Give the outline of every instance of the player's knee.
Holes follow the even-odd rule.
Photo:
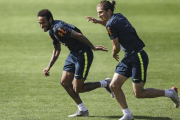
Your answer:
[[[110,83],[109,86],[112,91],[114,90],[115,86],[115,85]]]
[[[122,87],[116,84],[110,83],[110,85],[109,86],[112,91],[116,91],[117,89],[120,90],[118,89]]]
[[[66,82],[62,80],[61,79],[60,83],[63,87],[67,87],[70,86],[70,83]]]
[[[142,98],[142,97],[141,93],[135,92],[134,93],[135,97],[138,98]]]
[[[73,90],[77,93],[83,93],[83,89],[82,89],[78,87],[73,87]]]
[[[60,81],[60,83],[64,88],[66,84],[64,83],[66,82]]]
[[[134,94],[136,98],[140,98],[140,95],[135,93]]]

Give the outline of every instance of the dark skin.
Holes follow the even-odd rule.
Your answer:
[[[84,35],[73,30],[72,29],[71,37],[76,39],[79,40],[79,41],[84,43],[88,46],[93,50],[97,50],[108,51],[105,47],[101,45],[95,46],[93,46],[93,45]],[[45,76],[49,76],[49,71],[50,69],[53,65],[57,59],[59,55],[61,48],[60,44],[58,44],[54,46],[53,56],[52,56],[49,66],[45,68],[44,73]],[[45,32],[49,31],[47,30],[52,30],[51,25],[52,27],[52,19],[51,17],[48,21],[46,17],[40,16],[39,15],[38,19],[40,26],[43,30]]]
[[[69,72],[67,71],[63,71],[63,74],[61,80],[61,84],[74,101],[78,104],[82,103],[82,101],[80,98],[78,93],[81,93],[93,90],[102,86],[100,84],[99,82],[95,82],[91,83],[90,82],[86,83],[83,82],[85,81],[83,78],[79,79],[74,78],[74,73]],[[101,45],[95,46],[82,34],[77,32],[73,30],[72,30],[70,38],[71,37],[76,39],[90,47],[91,49],[95,51],[98,50],[104,51],[108,51],[105,47]],[[51,68],[54,64],[58,58],[61,51],[61,44],[59,43],[55,45],[54,44],[54,48],[51,59],[48,66],[43,70],[44,74],[46,77],[50,75],[49,72]],[[39,21],[40,27],[44,30],[42,31],[47,32],[48,30],[52,30],[52,19],[51,17],[48,21],[47,18],[43,16],[39,16],[38,19],[38,23]],[[72,81],[74,82],[72,85]]]

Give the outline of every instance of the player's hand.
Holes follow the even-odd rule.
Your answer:
[[[108,49],[104,46],[100,45],[94,46],[95,48],[95,50],[107,51],[108,53]]]
[[[49,73],[50,67],[49,66],[47,67],[43,70],[45,77],[50,76],[50,71]]]
[[[115,60],[119,61],[119,56],[120,55],[116,54],[112,56],[116,59]]]
[[[89,16],[87,16],[85,17],[89,20],[87,20],[88,22],[91,21],[96,24],[100,22],[99,20]]]

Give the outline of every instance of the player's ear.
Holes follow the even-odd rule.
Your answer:
[[[109,19],[111,17],[112,13],[113,12],[109,9],[108,8],[107,12]]]
[[[107,11],[108,14],[112,14],[112,12],[109,8]]]
[[[49,22],[52,23],[52,18],[51,19],[50,17]]]

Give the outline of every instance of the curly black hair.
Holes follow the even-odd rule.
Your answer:
[[[48,21],[51,17],[54,22],[54,20],[52,14],[48,9],[43,9],[39,11],[37,15],[39,18],[39,16],[43,16],[44,18],[44,15],[47,19]]]

